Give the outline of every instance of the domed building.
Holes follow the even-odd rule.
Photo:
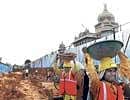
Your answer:
[[[79,36],[77,37],[75,37],[74,43],[73,41],[74,46],[78,46],[84,44],[85,44],[92,41],[105,37],[107,38],[109,36],[113,34],[118,31],[118,27],[119,27],[118,23],[115,22],[115,18],[114,15],[107,10],[107,6],[108,5],[104,4],[104,9],[102,13],[98,15],[98,24],[95,25],[95,33],[89,32],[89,31],[88,29],[83,32],[79,33]]]
[[[98,39],[97,34],[91,32],[86,28],[84,32],[80,32],[78,37],[75,37],[75,39],[73,43],[73,45],[76,46],[74,47],[79,46],[88,42]]]
[[[118,23],[115,22],[115,18],[114,15],[107,10],[107,6],[108,5],[104,4],[104,9],[102,13],[100,15],[99,13],[98,20],[98,24],[95,25],[95,32],[102,37],[110,35],[114,32],[117,32],[118,31],[118,27],[119,27]]]
[[[50,67],[52,64],[55,58],[57,53],[58,53],[62,53],[66,51],[66,50],[74,52],[77,54],[76,60],[82,63],[84,63],[84,56],[82,52],[82,48],[85,47],[87,47],[97,42],[103,41],[106,40],[118,40],[124,43],[124,45],[123,49],[126,53],[127,56],[130,57],[130,52],[129,54],[130,48],[130,42],[128,45],[128,43],[130,39],[130,35],[126,33],[118,31],[119,25],[116,21],[115,23],[115,17],[112,13],[108,11],[107,6],[105,3],[104,6],[103,12],[99,14],[97,18],[98,22],[95,26],[95,31],[94,33],[88,30],[90,29],[86,28],[85,29],[84,31],[79,33],[78,36],[75,36],[74,41],[71,45],[72,47],[66,48],[63,42],[59,45],[59,47],[58,52],[57,51],[53,53],[49,54],[46,55],[32,62],[34,62],[31,67]],[[99,62],[95,62],[96,66],[98,63]],[[72,45],[73,43],[73,46]]]

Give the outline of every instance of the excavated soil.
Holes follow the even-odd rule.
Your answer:
[[[0,74],[0,100],[53,100],[53,97],[59,96],[59,92],[58,91],[54,86],[53,82],[39,81],[38,78],[28,78],[24,79],[23,76],[23,74],[19,72],[14,72],[16,73],[4,74]]]

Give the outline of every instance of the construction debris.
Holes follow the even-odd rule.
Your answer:
[[[41,73],[39,77],[39,75],[31,75],[27,78],[26,79],[23,77],[23,73],[21,72],[15,72],[11,73],[5,74],[0,74],[0,98],[1,96],[0,100],[53,100],[53,97],[59,96],[59,94],[58,90],[54,87],[54,83],[52,82],[47,82],[43,80],[41,80],[41,75],[42,77]],[[44,77],[43,79],[45,79]]]

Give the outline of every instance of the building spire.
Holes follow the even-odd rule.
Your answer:
[[[108,11],[107,8],[107,4],[105,2],[104,7],[104,11]]]

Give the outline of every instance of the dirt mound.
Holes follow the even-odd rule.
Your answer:
[[[49,100],[47,99],[52,100],[52,98],[59,95],[58,89],[57,91],[55,88],[53,82],[47,82],[39,80],[38,79],[40,78],[34,79],[36,78],[31,78],[23,79],[23,74],[21,73],[10,73],[8,74],[0,74],[0,98],[1,96],[0,100]]]

